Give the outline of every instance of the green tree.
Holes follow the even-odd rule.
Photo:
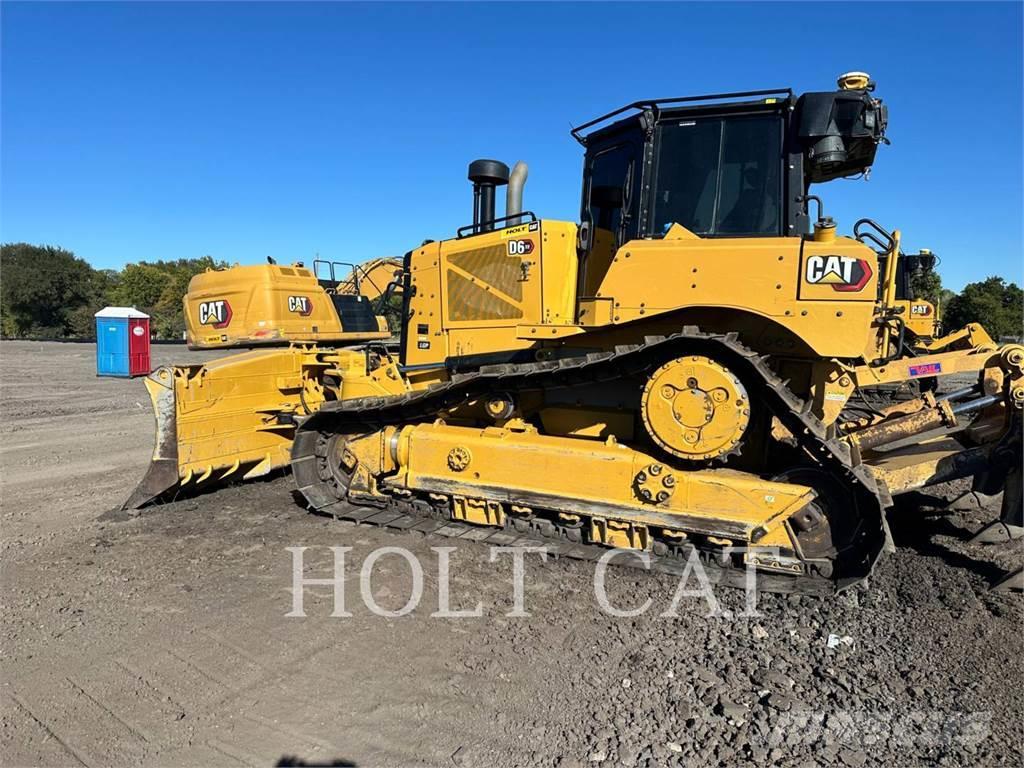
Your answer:
[[[943,290],[940,274],[933,270],[921,270],[916,273],[912,274],[910,280],[910,299],[922,298],[928,301],[935,305],[939,302]]]
[[[1020,337],[1024,331],[1024,291],[1014,283],[1008,283],[1001,277],[992,276],[983,281],[966,285],[961,293],[950,299],[944,307],[943,323],[946,330],[951,331],[974,322],[979,323],[996,339],[1002,336]]]
[[[62,337],[82,332],[93,335],[93,325],[84,321],[95,303],[101,300],[102,280],[88,263],[60,247],[31,245],[26,243],[11,243],[0,246],[0,327],[4,336]]]
[[[110,293],[114,303],[135,307],[151,315],[151,329],[159,338],[180,339],[185,329],[182,302],[191,277],[208,269],[223,268],[227,264],[214,260],[210,255],[198,258],[167,261],[141,262],[125,265]]]
[[[93,338],[95,334],[94,313],[106,305],[134,306],[152,316],[151,327],[159,338],[180,339],[184,330],[182,300],[192,276],[210,268],[221,268],[227,265],[208,256],[192,259],[132,263],[119,270],[96,270],[69,251],[59,248],[18,243],[3,245],[0,254],[0,330],[4,336],[69,337]]]
[[[77,338],[95,338],[95,312],[111,303],[110,297],[112,288],[116,283],[119,274],[116,270],[107,270],[93,270],[91,274],[88,289],[88,299],[87,303],[73,310],[69,316],[68,335]]]
[[[168,272],[156,264],[142,262],[126,265],[121,272],[118,280],[110,295],[113,303],[123,306],[133,306],[148,312],[156,305],[170,279]]]
[[[957,294],[953,291],[944,287],[940,290],[939,298],[942,308],[945,308],[956,295]]]

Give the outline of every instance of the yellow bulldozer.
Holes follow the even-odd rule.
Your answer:
[[[885,517],[895,495],[969,475],[979,491],[1004,491],[1003,519],[1021,525],[1021,412],[1024,401],[1024,347],[996,344],[978,324],[930,340],[928,352],[908,351],[904,308],[898,303],[901,234],[863,218],[842,236],[810,186],[867,172],[884,140],[888,114],[866,74],[848,73],[834,90],[797,95],[788,89],[638,101],[573,129],[584,151],[580,223],[543,219],[522,208],[526,166],[481,159],[470,164],[474,219],[445,240],[427,242],[406,252],[401,272],[402,329],[398,350],[374,343],[344,350],[310,342],[240,354],[205,364],[161,368],[147,379],[158,422],[154,462],[126,506],[133,507],[204,483],[259,475],[287,465],[312,511],[371,524],[490,542],[542,542],[556,553],[592,559],[609,547],[645,552],[652,569],[679,573],[695,555],[721,583],[740,583],[750,568],[763,590],[829,592],[862,581],[891,542]],[[963,384],[869,411],[848,408],[860,391],[932,377]],[[495,195],[506,185],[505,216],[496,216]]]
[[[921,249],[917,254],[900,254],[895,293],[896,299],[895,306],[902,317],[909,348],[928,351],[928,344],[941,335],[941,322],[940,307],[915,291],[914,278],[934,271],[939,258],[929,250]]]
[[[209,349],[279,345],[302,341],[339,345],[386,339],[391,336],[384,312],[383,297],[403,263],[395,259],[378,258],[359,265],[319,259],[314,260],[312,271],[300,263],[279,265],[268,257],[268,264],[236,265],[223,269],[209,269],[192,278],[183,301],[187,343],[190,349]]]

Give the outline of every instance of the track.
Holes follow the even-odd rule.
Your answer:
[[[646,337],[642,344],[619,346],[612,351],[532,364],[487,366],[471,373],[455,374],[450,381],[419,391],[389,398],[366,398],[328,403],[301,424],[293,444],[292,466],[298,487],[314,510],[340,518],[376,525],[486,541],[544,546],[563,555],[594,561],[608,549],[579,541],[580,531],[549,520],[534,521],[510,520],[505,529],[483,528],[447,519],[447,514],[420,500],[390,498],[385,508],[358,508],[339,498],[338,491],[322,471],[328,436],[354,430],[357,425],[385,426],[417,423],[434,419],[437,414],[468,400],[497,391],[519,391],[612,381],[643,373],[658,363],[685,354],[706,353],[726,362],[746,382],[758,385],[756,398],[788,429],[802,449],[820,466],[840,481],[853,498],[860,524],[836,562],[832,576],[808,575],[797,577],[759,573],[759,588],[779,592],[821,593],[846,587],[868,577],[885,541],[883,509],[889,497],[864,467],[854,465],[848,447],[837,440],[757,354],[740,343],[735,334],[708,334],[690,326],[675,335]],[[653,570],[681,573],[689,556],[690,545],[655,548],[649,563]],[[719,563],[711,553],[699,553],[711,581],[742,586],[745,571]],[[615,562],[624,563],[631,558],[620,557]]]

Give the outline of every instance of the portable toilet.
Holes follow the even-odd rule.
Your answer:
[[[95,314],[97,342],[96,347],[98,376],[128,377],[148,375],[151,371],[149,316],[131,307],[106,307]]]

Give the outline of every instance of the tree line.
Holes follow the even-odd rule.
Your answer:
[[[1020,339],[1024,333],[1024,292],[1021,287],[998,276],[991,276],[981,281],[967,284],[959,294],[943,287],[938,272],[923,272],[910,282],[913,297],[929,300],[938,310],[944,332],[950,332],[962,328],[971,323],[980,323],[995,340],[1002,338]]]
[[[17,243],[0,245],[0,330],[5,338],[95,339],[94,313],[106,306],[133,306],[151,316],[151,330],[157,338],[180,340],[185,329],[182,302],[191,277],[210,268],[222,268],[228,265],[207,255],[199,258],[131,263],[120,270],[96,269],[64,248]]]
[[[64,248],[17,243],[0,245],[0,332],[6,338],[95,338],[94,313],[106,305],[133,306],[151,315],[151,328],[158,339],[181,339],[185,326],[181,302],[192,276],[211,268],[222,268],[228,265],[211,257],[132,263],[119,270],[98,270]],[[938,273],[921,273],[913,283],[914,298],[925,298],[940,307],[944,327],[948,332],[974,322],[981,323],[993,337],[1020,337],[1024,328],[1024,295],[1020,286],[996,276],[968,285],[958,294],[943,288]]]

